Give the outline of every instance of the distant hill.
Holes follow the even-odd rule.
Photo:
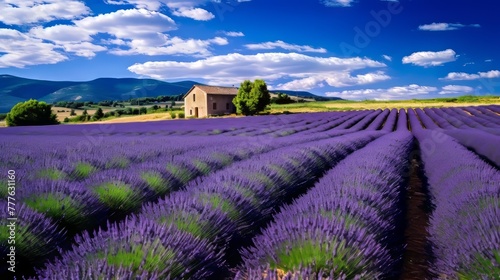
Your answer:
[[[35,99],[49,103],[54,103],[60,101],[92,101],[97,102],[105,100],[127,100],[132,98],[147,97],[168,96],[184,94],[194,85],[199,83],[192,81],[184,81],[171,83],[150,79],[120,78],[101,78],[85,82],[57,81],[48,81],[23,78],[10,75],[0,75],[0,113],[8,112],[17,103],[31,99]],[[301,98],[313,98],[317,100],[325,100],[326,98],[317,96],[308,92],[284,91],[278,90],[274,92],[281,92]]]
[[[313,99],[317,101],[337,100],[341,100],[341,98],[336,97],[332,97],[318,96],[306,91],[299,91],[281,90],[274,90],[269,92],[274,93],[283,93],[288,95],[291,97],[297,97],[297,99],[302,99],[300,98],[307,99]]]

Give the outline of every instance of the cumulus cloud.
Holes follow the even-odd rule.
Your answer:
[[[243,37],[245,36],[243,32],[227,31],[223,31],[224,34],[229,37]]]
[[[38,38],[55,42],[72,42],[91,41],[92,39],[91,35],[96,33],[77,26],[71,25],[55,25],[45,28],[41,26],[32,28],[29,32],[29,35]]]
[[[500,78],[500,71],[498,70],[490,70],[492,71],[484,72],[479,72],[476,74],[472,74],[461,72],[452,72],[448,74],[445,78],[441,78],[441,80],[472,80],[485,79]]]
[[[470,93],[474,92],[474,88],[468,86],[454,85],[448,85],[443,87],[439,94],[443,95],[448,94],[463,94]]]
[[[355,1],[353,0],[321,0],[321,3],[326,6],[329,7],[349,7]]]
[[[10,25],[19,25],[58,20],[71,20],[91,13],[91,11],[82,1],[64,0],[25,0],[21,1],[17,0],[2,0],[0,3],[0,22]]]
[[[392,61],[392,57],[388,55],[382,55],[382,57],[388,61]]]
[[[162,50],[153,50],[158,46],[170,47],[167,44],[175,41],[162,33],[177,29],[175,22],[169,17],[161,13],[144,9],[129,9],[127,10],[119,10],[114,12],[87,17],[77,20],[73,20],[74,25],[57,25],[45,28],[41,27],[37,27],[33,28],[29,31],[29,35],[37,38],[51,41],[66,52],[72,53],[78,56],[91,57],[95,56],[96,52],[109,50],[108,48],[101,45],[97,45],[93,43],[93,36],[100,34],[107,34],[113,38],[98,42],[104,45],[109,45],[118,44],[110,52],[120,54],[143,54],[154,55],[158,53],[162,53]],[[205,47],[197,50],[189,49],[184,53],[194,53],[201,52],[205,54],[209,52]],[[168,53],[175,53],[175,50]]]
[[[73,25],[56,25],[49,27],[35,27],[30,30],[28,35],[35,38],[51,41],[60,49],[68,53],[89,58],[95,56],[96,52],[107,51],[112,54],[119,55],[189,55],[200,57],[211,55],[212,46],[224,45],[228,44],[227,38],[217,37],[202,40],[190,38],[173,37],[165,33],[177,28],[176,23],[169,17],[159,12],[142,9],[129,9],[73,20]],[[109,38],[101,39],[96,43],[97,34],[106,34]]]
[[[438,66],[448,62],[456,61],[457,57],[455,51],[451,49],[446,50],[437,52],[427,51],[420,52],[416,52],[408,56],[404,56],[402,60],[403,64],[413,64],[419,66],[427,67],[432,66]]]
[[[444,31],[457,30],[466,27],[474,27],[479,28],[480,26],[479,24],[463,25],[465,24],[455,23],[432,23],[430,24],[420,25],[418,30],[427,31]]]
[[[168,35],[158,34],[156,38],[142,39],[138,39],[125,42],[125,46],[117,48],[111,50],[110,53],[117,55],[134,55],[141,54],[153,56],[156,55],[177,55],[181,54],[186,55],[200,56],[201,57],[208,56],[212,54],[209,48],[213,45],[224,45],[228,44],[227,39],[219,37],[205,40],[193,39],[183,39],[179,37],[169,37]]]
[[[301,79],[296,80],[286,83],[277,85],[277,89],[278,88],[285,90],[308,90],[324,85],[323,82],[333,87],[341,87],[359,85],[374,83],[390,79],[390,77],[381,71],[371,73],[354,75],[348,72],[341,72],[321,73]]]
[[[80,28],[91,34],[106,33],[114,36],[117,38],[138,39],[173,30],[177,28],[175,22],[169,17],[161,13],[144,9],[131,9],[127,10],[118,10],[118,11],[105,14],[101,14],[93,17],[87,17],[83,19],[74,21],[75,25]]]
[[[106,3],[109,4],[121,5],[128,4],[134,5],[138,8],[142,8],[154,11],[159,11],[163,7],[168,7],[174,16],[185,17],[201,21],[208,21],[216,17],[210,12],[202,8],[198,7],[204,5],[208,2],[217,2],[219,1],[201,0],[175,1],[165,0],[107,0]]]
[[[41,39],[50,41],[54,44],[56,49],[61,49],[67,53],[82,57],[91,58],[95,56],[97,52],[102,52],[107,50],[107,48],[103,46],[94,44],[90,42],[92,39],[88,33],[77,28],[65,28],[68,27],[74,27],[72,26],[58,26],[54,26],[54,28],[49,28],[49,30],[45,30],[40,27],[34,28],[27,34],[35,39]]]
[[[273,42],[267,42],[256,44],[246,44],[245,47],[251,50],[271,50],[279,48],[291,51],[298,52],[306,52],[325,53],[328,51],[327,50],[323,48],[314,48],[310,46],[305,45],[305,46],[302,45],[290,44],[280,40]]]
[[[192,8],[180,7],[182,8],[175,9],[172,11],[173,15],[181,17],[185,17],[201,21],[207,21],[212,19],[216,17],[210,12],[201,8]]]
[[[0,68],[14,67],[23,68],[26,66],[44,64],[54,64],[68,59],[68,57],[56,51],[57,46],[53,44],[44,42],[40,39],[33,38],[16,30],[10,29],[0,28],[0,55]]]
[[[274,81],[280,79],[288,80],[288,83],[298,80],[298,82],[286,85],[288,88],[303,89],[318,87],[324,82],[338,83],[343,82],[347,84],[375,81],[387,77],[381,72],[350,77],[348,73],[355,70],[386,67],[384,63],[365,58],[314,57],[296,53],[261,53],[253,55],[233,54],[214,56],[191,62],[165,61],[153,61],[135,64],[127,68],[133,73],[158,79],[184,79],[201,78],[213,84],[229,85],[237,84],[246,79],[255,79],[259,78]],[[343,75],[343,81],[335,81],[335,75]]]
[[[400,86],[384,89],[364,89],[350,90],[335,92],[329,92],[325,93],[326,96],[339,97],[346,99],[362,100],[365,99],[386,100],[401,99],[405,99],[409,97],[424,96],[436,92],[438,88],[430,86],[422,86],[415,84],[404,86]]]
[[[183,38],[170,36],[166,33],[177,28],[176,23],[169,17],[159,12],[142,9],[127,9],[74,20],[72,25],[64,25],[60,24],[48,27],[37,26],[30,29],[24,36],[32,38],[34,42],[50,41],[55,51],[59,50],[65,53],[90,58],[95,56],[97,52],[107,51],[112,54],[119,55],[189,55],[197,57],[211,56],[211,47],[228,44],[228,39],[221,37],[217,37],[206,39]],[[97,40],[99,34],[109,37]]]

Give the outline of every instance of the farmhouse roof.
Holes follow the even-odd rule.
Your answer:
[[[183,96],[186,97],[194,88],[198,88],[208,94],[221,95],[237,95],[238,91],[238,88],[234,87],[227,87],[215,86],[199,85],[195,85]]]

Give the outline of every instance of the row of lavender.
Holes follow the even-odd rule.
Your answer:
[[[49,174],[44,178],[25,178],[17,195],[28,207],[21,207],[19,213],[23,216],[21,228],[26,229],[17,236],[23,245],[19,247],[20,257],[32,265],[40,264],[46,258],[52,256],[57,245],[61,245],[68,232],[72,235],[84,229],[93,228],[106,219],[120,217],[132,212],[146,202],[178,189],[191,180],[201,175],[212,172],[239,160],[283,146],[325,138],[355,131],[340,129],[327,134],[323,131],[340,126],[349,127],[362,119],[366,125],[378,114],[364,112],[358,116],[343,117],[337,115],[327,120],[321,125],[312,125],[316,133],[303,129],[310,136],[305,135],[280,139],[266,139],[261,137],[258,143],[250,142],[248,138],[232,138],[212,136],[207,139],[196,139],[191,140],[170,138],[169,143],[163,144],[160,137],[149,136],[147,142],[136,137],[126,137],[125,141],[114,137],[97,146],[89,146],[83,145],[76,151],[64,158],[68,145],[74,136],[58,138],[58,143],[39,142],[41,152],[36,155],[20,148],[34,144],[23,138],[11,143],[18,144],[18,149],[11,149],[12,154],[2,162],[20,169],[17,174]],[[121,153],[120,161],[114,161],[112,157],[105,160],[98,158],[105,151],[109,152],[115,157]],[[74,172],[83,165],[87,167],[87,172]],[[209,146],[192,152],[188,150],[204,145]],[[122,151],[126,146],[132,143],[133,148]],[[7,249],[5,238],[2,252]],[[43,214],[38,216],[33,210]]]
[[[391,131],[395,121],[395,110],[391,114],[392,117],[386,120],[386,118],[389,114],[388,110],[382,114],[379,114],[381,111],[368,112],[358,117],[341,118],[336,122],[328,124],[328,129],[335,127],[339,129],[350,127],[351,131],[355,131],[363,128],[367,126],[371,122],[370,126],[366,129],[370,130],[374,130],[381,127],[383,121],[386,121],[389,126]],[[344,134],[341,132],[339,133],[333,133],[336,135]],[[319,130],[320,131],[324,131],[324,128]],[[330,133],[329,136],[335,136]],[[339,123],[341,128],[338,127]]]
[[[72,250],[64,253],[62,259],[47,265],[46,270],[38,272],[41,278],[48,277],[75,279],[88,276],[93,279],[112,274],[125,277],[130,276],[142,278],[179,279],[203,279],[210,276],[216,279],[226,274],[227,265],[235,261],[238,256],[238,249],[245,245],[245,241],[257,233],[260,227],[268,220],[275,209],[283,204],[289,199],[305,191],[323,172],[355,150],[360,148],[375,138],[380,136],[384,132],[361,132],[338,137],[280,149],[271,152],[254,159],[243,161],[191,184],[187,188],[155,203],[146,205],[138,216],[131,216],[125,221],[95,233],[94,238],[87,233],[78,239]],[[129,262],[122,261],[130,255],[135,255]],[[131,242],[134,238],[141,238],[139,243]],[[142,250],[146,245],[152,250]],[[169,233],[167,238],[162,231]],[[143,233],[137,237],[136,232]],[[151,255],[153,247],[155,254]]]
[[[409,111],[409,119],[413,132],[420,144],[423,164],[432,206],[429,229],[429,242],[432,254],[431,271],[434,278],[443,279],[497,279],[500,275],[500,204],[500,173],[498,169],[500,159],[497,146],[500,140],[496,135],[500,132],[499,117],[493,106],[487,109],[479,107],[473,108],[433,110],[428,109]],[[474,118],[460,114],[461,109],[477,115],[484,114],[484,118],[471,122]],[[467,146],[483,158],[466,149]]]
[[[414,125],[414,130],[423,126],[428,129],[437,129],[451,136],[457,140],[463,145],[473,150],[496,166],[500,167],[500,150],[497,146],[500,141],[500,115],[495,110],[496,106],[490,106],[486,107],[476,107],[432,109],[428,108],[423,109],[408,110],[408,114],[415,115],[417,120]]]
[[[379,279],[394,279],[399,276],[403,251],[404,207],[409,154],[412,148],[413,138],[410,132],[395,132],[379,138],[348,157],[325,175],[307,194],[294,201],[291,205],[284,206],[279,214],[275,215],[274,220],[263,232],[253,240],[254,246],[243,251],[244,263],[237,274],[236,279]]]
[[[398,130],[408,128],[405,111],[401,109],[398,115],[396,110],[378,110],[374,111],[356,112],[340,114],[330,114],[328,119],[325,118],[315,121],[311,118],[306,118],[308,121],[301,121],[297,119],[286,127],[277,127],[273,129],[252,128],[248,129],[229,131],[219,131],[216,133],[212,130],[209,134],[222,134],[234,137],[226,137],[215,140],[218,136],[207,136],[209,140],[213,140],[212,145],[222,145],[223,148],[214,153],[210,153],[211,148],[205,148],[206,154],[203,156],[203,149],[196,152],[189,152],[195,145],[190,141],[191,146],[182,147],[182,144],[179,144],[182,148],[173,149],[164,145],[162,150],[152,152],[144,147],[143,150],[147,151],[145,156],[137,157],[136,153],[131,152],[125,158],[129,160],[128,164],[121,166],[118,160],[118,166],[114,165],[108,166],[106,161],[101,161],[102,163],[93,163],[92,166],[98,166],[98,171],[89,178],[83,178],[76,176],[70,176],[69,184],[80,183],[86,186],[92,178],[99,177],[103,180],[101,183],[105,183],[109,181],[109,177],[117,176],[113,172],[121,168],[121,176],[128,185],[136,185],[137,178],[144,179],[143,176],[139,177],[135,176],[134,181],[130,179],[130,174],[142,174],[155,175],[152,180],[158,187],[167,186],[167,190],[164,194],[180,187],[172,188],[168,182],[176,182],[177,186],[181,186],[200,175],[209,174],[216,170],[227,167],[224,171],[212,174],[209,178],[218,174],[218,179],[213,182],[212,189],[203,187],[208,182],[204,180],[200,182],[188,184],[188,188],[184,191],[179,192],[179,197],[195,197],[198,202],[189,204],[190,201],[175,200],[177,193],[171,196],[172,200],[163,200],[171,203],[182,202],[181,205],[190,205],[186,208],[174,208],[170,210],[171,215],[163,213],[164,208],[157,208],[157,203],[153,204],[154,211],[148,215],[140,214],[140,220],[131,215],[125,222],[110,225],[110,229],[101,231],[101,236],[106,238],[115,237],[124,242],[132,240],[129,238],[138,238],[134,235],[116,235],[116,233],[129,227],[133,228],[136,226],[142,229],[140,232],[146,237],[139,242],[148,248],[160,248],[157,250],[162,250],[158,244],[168,241],[168,236],[180,237],[172,244],[173,251],[180,250],[179,256],[183,259],[185,254],[188,254],[194,250],[187,250],[183,251],[183,248],[198,248],[195,246],[200,246],[206,249],[211,246],[217,251],[223,251],[223,254],[212,254],[213,259],[202,254],[195,257],[191,256],[194,259],[192,265],[186,265],[184,262],[181,267],[186,267],[187,272],[181,272],[182,277],[189,275],[197,275],[201,277],[209,276],[209,274],[216,275],[223,272],[226,267],[224,262],[240,255],[235,251],[245,243],[241,241],[251,237],[265,220],[271,217],[270,212],[278,206],[286,202],[285,194],[293,196],[293,192],[283,191],[277,196],[273,196],[268,193],[257,191],[259,196],[253,195],[244,188],[240,190],[240,196],[234,196],[234,193],[225,193],[229,190],[220,190],[218,186],[219,182],[230,182],[234,183],[236,179],[227,179],[222,175],[227,171],[231,171],[233,167],[232,163],[256,155],[269,151],[272,151],[278,147],[296,144],[301,142],[306,143],[328,137],[332,137],[365,129],[371,131],[375,130],[392,131],[396,124]],[[137,259],[148,261],[159,262],[153,255],[147,256],[139,254],[139,248],[129,248],[132,252],[126,252],[120,249],[121,247],[115,244],[119,249],[114,256],[110,256],[105,262],[102,258],[96,258],[96,262],[87,262],[82,265],[90,270],[95,269],[103,273],[95,275],[104,275],[108,273],[114,274],[116,269],[126,274],[146,277],[147,276],[161,275],[167,277],[176,278],[170,274],[173,268],[165,269],[161,271],[164,267],[158,264],[156,266],[150,263],[150,267],[145,272],[134,266],[134,262],[124,262],[125,259],[131,256]],[[278,184],[272,188],[286,187],[291,185],[300,190],[300,186],[295,186],[297,181],[291,181],[285,180],[287,172],[276,163],[271,169],[265,168],[260,172],[250,173],[252,175],[245,175],[249,167],[240,168],[238,179],[244,178],[243,181],[255,179],[262,181],[261,184],[269,185]],[[136,190],[126,197],[130,202],[135,201],[139,201],[139,203],[134,203],[127,211],[123,211],[123,215],[132,212],[131,209],[136,209],[141,206],[144,202],[152,199],[143,199],[150,196],[146,193],[157,192],[149,186],[145,186]],[[211,196],[206,196],[206,193],[212,194],[220,191],[230,200],[236,198],[236,205],[251,205],[247,203],[261,204],[265,206],[256,207],[262,212],[255,216],[255,209],[250,207],[235,207],[220,197],[214,198]],[[59,227],[55,226],[53,222],[46,223],[40,222],[35,225],[45,225],[49,230],[51,241],[56,240],[62,235]],[[39,240],[35,240],[34,237],[29,235],[31,231],[26,229],[27,243],[34,252],[43,251],[43,245],[41,249],[35,247]],[[417,128],[423,118],[419,114],[420,122],[417,116],[419,112],[415,113],[413,110],[409,110],[410,123],[412,128]],[[231,221],[230,225],[234,226],[233,230],[229,229],[227,230],[223,227],[218,230],[210,231],[210,227],[214,224],[219,224],[223,221]],[[171,235],[162,235],[161,242],[150,236],[153,233],[157,233],[156,229],[165,230],[164,227],[158,224],[166,224],[167,230]],[[205,245],[197,242],[201,240],[191,238],[193,230],[198,233],[198,237],[206,234],[205,238],[208,240]],[[65,273],[77,273],[72,275],[84,275],[82,270],[77,271],[73,270],[83,268],[77,265],[76,267],[71,267],[66,270],[61,270]],[[37,160],[33,158],[29,160],[21,163],[11,162],[8,164],[18,164],[22,167],[23,165],[38,166]],[[89,240],[95,240],[87,233],[79,237],[78,242],[82,242],[88,245],[96,240],[89,243]],[[73,216],[74,221],[82,221],[77,210],[76,212],[67,211],[63,217]],[[202,215],[193,218],[190,211],[195,211],[192,209],[205,209],[200,213],[209,213],[204,216]],[[65,196],[75,199],[87,196],[75,195],[70,195],[78,192],[66,191]],[[57,161],[45,162],[44,161],[42,171],[47,167],[55,167]],[[223,142],[229,138],[235,143],[235,139],[246,141],[243,145],[238,146],[230,141]],[[111,210],[119,211],[123,201],[118,200],[114,202],[115,209]],[[148,141],[142,142],[145,144],[152,144],[149,140],[156,139],[155,135],[144,134],[148,136]],[[224,213],[225,219],[219,220],[220,216],[212,214],[220,210]],[[259,145],[253,145],[248,139],[259,139]],[[35,217],[37,214],[28,209],[26,216]],[[53,186],[49,188],[45,187],[47,191],[41,193],[52,193],[54,190]],[[248,218],[241,222],[238,213],[246,213],[242,215]],[[300,177],[300,166],[295,166],[292,172],[298,172]],[[246,134],[252,138],[238,137],[232,136],[242,134]],[[159,157],[162,159],[160,164],[152,162]],[[186,246],[182,247],[183,242],[187,242],[195,247]],[[65,170],[62,174],[72,174],[70,170]],[[139,146],[141,142],[138,136],[135,140]],[[209,259],[206,263],[202,262],[197,262],[205,258]],[[174,218],[175,215],[182,217],[179,221]],[[64,170],[63,165],[54,170]],[[156,240],[152,245],[148,243],[152,239]],[[167,248],[166,254],[174,254]],[[152,220],[156,221],[149,223],[142,220]],[[121,265],[128,266],[125,268],[117,268]],[[241,149],[236,152],[233,151],[242,147],[247,149]],[[201,274],[193,274],[196,269]],[[259,201],[263,197],[267,198],[268,200]],[[206,253],[213,252],[209,250],[202,250]],[[32,177],[25,181],[31,183]],[[173,258],[171,262],[179,265]],[[288,135],[294,135],[294,137],[282,137]],[[62,154],[54,152],[52,156]],[[223,205],[215,208],[214,204]],[[127,136],[127,139],[134,138],[133,136]],[[201,194],[200,198],[197,195],[199,190]],[[30,228],[38,228],[30,224]],[[61,204],[68,209],[67,204]],[[159,155],[164,151],[163,157]],[[149,230],[149,228],[156,228],[155,230]],[[321,116],[327,117],[328,113]],[[243,195],[243,200],[238,199]],[[254,222],[254,217],[259,217]],[[486,126],[480,126],[484,130]],[[166,164],[168,168],[165,174]],[[233,208],[239,208],[235,212]],[[55,243],[49,243],[49,247]],[[58,192],[65,193],[59,189]],[[93,207],[89,207],[93,209],[100,209]],[[133,195],[138,193],[138,197]],[[21,148],[18,152],[22,153]],[[175,234],[180,230],[181,233]],[[202,136],[207,133],[201,133]],[[112,146],[107,148],[111,150]],[[261,174],[266,175],[258,177]],[[316,175],[309,178],[315,178]],[[51,180],[45,182],[51,183]],[[191,234],[185,234],[186,231]],[[25,193],[30,194],[27,190]],[[212,222],[206,223],[207,220]],[[171,139],[176,137],[168,137]],[[250,144],[250,148],[246,147]],[[167,174],[167,178],[163,178]],[[253,186],[253,182],[249,183]],[[256,191],[252,187],[252,191]],[[36,196],[40,196],[38,192]],[[275,171],[270,173],[270,170]],[[41,211],[47,214],[48,212]],[[154,247],[147,247],[150,245]]]
[[[429,233],[431,246],[434,257],[431,267],[434,277],[441,279],[497,279],[500,275],[500,174],[499,170],[483,161],[476,155],[469,151],[452,138],[436,130],[423,130],[419,129],[414,132],[422,147],[422,156],[433,208],[430,219]]]

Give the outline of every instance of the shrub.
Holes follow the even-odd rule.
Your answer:
[[[6,122],[8,126],[17,126],[40,125],[45,125],[58,124],[57,117],[54,113],[53,115],[51,108],[52,106],[44,102],[40,102],[32,99],[25,102],[21,102],[15,105],[7,115],[6,118]]]
[[[295,103],[295,101],[290,98],[287,94],[282,93],[278,93],[277,96],[278,97],[274,97],[271,99],[271,103],[276,104],[288,104]]]
[[[185,114],[186,113],[182,112],[178,114],[178,118],[180,119],[184,119],[185,118]]]
[[[176,117],[176,113],[174,112],[170,112],[170,115],[172,119],[175,119]]]
[[[103,118],[104,116],[104,114],[102,108],[99,107],[94,114],[93,117],[95,120],[99,120]]]
[[[253,82],[246,80],[242,84],[238,90],[237,96],[233,100],[233,104],[235,105],[238,114],[249,115],[253,115],[259,112],[264,110],[266,106],[270,104],[270,95],[266,83],[262,80],[256,80]]]

